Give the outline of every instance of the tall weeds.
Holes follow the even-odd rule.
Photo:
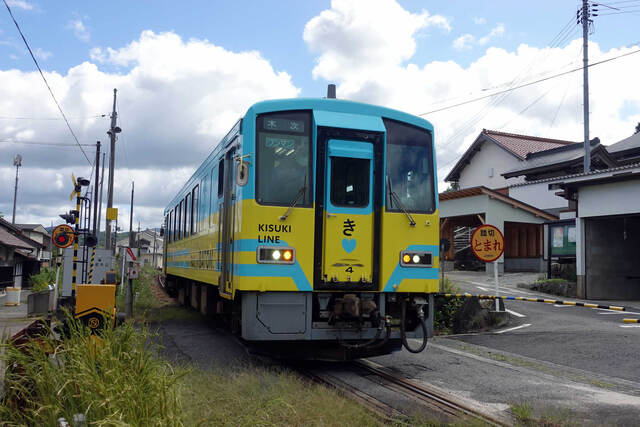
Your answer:
[[[88,425],[152,425],[183,426],[176,384],[180,377],[167,363],[158,359],[150,346],[151,340],[147,329],[139,329],[130,324],[106,329],[100,338],[90,335],[87,328],[71,320],[69,336],[58,341],[50,337],[32,341],[21,348],[10,343],[3,344],[3,360],[6,367],[3,399],[0,405],[0,424],[35,425],[55,425],[60,416],[69,421],[78,413],[84,414]]]

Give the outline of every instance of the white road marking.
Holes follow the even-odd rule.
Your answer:
[[[487,292],[491,292],[486,288],[481,286],[477,286],[476,284],[476,287],[483,291]]]
[[[634,325],[618,325],[622,328],[640,328],[640,324],[636,324]]]
[[[495,334],[501,334],[507,332],[512,331],[523,328],[531,326],[532,325],[528,323],[516,327],[510,328],[495,332]]]
[[[574,307],[576,306],[570,305],[558,304],[554,304],[554,307],[564,308],[567,307]]]
[[[491,285],[487,283],[475,282],[471,281],[470,283],[476,285],[484,286],[488,286]]]
[[[505,309],[505,311],[516,316],[517,317],[522,318],[527,316],[522,314],[521,314],[509,309]]]
[[[507,287],[504,287],[500,289],[503,290],[505,290],[505,292],[512,292],[524,294],[529,295],[535,295],[534,293],[522,291]]]
[[[597,313],[602,315],[613,314],[620,314],[622,315],[627,314],[636,315],[640,315],[640,313],[636,312],[625,311],[621,311],[605,309],[599,309],[597,310],[602,310],[602,312]]]

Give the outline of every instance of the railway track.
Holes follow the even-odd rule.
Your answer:
[[[415,415],[419,412],[444,422],[464,422],[472,419],[494,426],[509,426],[513,424],[512,420],[492,415],[472,406],[445,392],[437,389],[399,376],[390,370],[372,361],[364,359],[352,363],[345,367],[346,371],[335,373],[330,369],[308,368],[296,368],[300,373],[313,380],[336,389],[369,409],[383,425]],[[371,390],[355,386],[351,382],[340,378],[345,372],[353,373],[374,383],[385,390],[375,392]],[[396,405],[387,402],[390,394],[396,395],[392,400],[397,402],[403,398],[410,403]],[[387,394],[387,400],[378,396]],[[417,410],[417,404],[421,409]]]

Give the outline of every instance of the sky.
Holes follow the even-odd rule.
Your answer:
[[[440,192],[446,188],[443,178],[483,128],[507,132],[578,141],[583,140],[582,71],[552,76],[582,67],[582,27],[575,24],[579,2],[573,0],[528,2],[501,0],[430,1],[406,0],[257,0],[213,1],[115,0],[108,2],[24,0],[6,0],[35,56],[52,91],[85,153],[80,150],[29,54],[4,4],[0,2],[0,213],[11,220],[15,177],[14,156],[21,153],[16,218],[17,223],[61,224],[58,215],[74,208],[68,197],[72,189],[71,175],[89,177],[98,139],[108,156],[108,131],[115,87],[117,91],[118,126],[122,128],[116,144],[114,206],[119,208],[119,223],[128,225],[131,182],[135,181],[134,225],[159,227],[167,203],[224,135],[253,103],[266,99],[325,96],[327,83],[337,84],[337,97],[386,106],[424,117],[434,125]],[[590,135],[609,145],[631,135],[640,119],[639,50],[640,0],[613,0],[600,4],[589,34],[589,63],[620,57],[590,68]],[[547,80],[517,89],[512,88],[541,79]]]

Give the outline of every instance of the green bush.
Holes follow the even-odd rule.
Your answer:
[[[45,267],[37,274],[30,276],[30,283],[32,287],[32,291],[35,292],[47,290],[49,284],[54,285],[56,278],[56,270],[53,268]]]
[[[465,298],[457,297],[435,297],[434,327],[437,334],[449,334],[453,331],[455,315],[463,304]],[[446,277],[440,280],[440,292],[454,294],[461,293],[461,289],[452,281]]]
[[[169,364],[156,358],[154,351],[150,347],[150,334],[143,328],[136,328],[129,323],[117,328],[107,328],[99,339],[90,335],[86,327],[68,318],[70,329],[69,336],[61,341],[46,337],[39,341],[33,340],[21,348],[11,344],[3,344],[4,349],[3,358],[8,367],[4,386],[5,394],[0,407],[0,425],[57,425],[57,419],[63,417],[68,421],[72,420],[74,414],[84,414],[88,425],[111,425],[184,426],[176,384],[181,376],[174,371]]]

